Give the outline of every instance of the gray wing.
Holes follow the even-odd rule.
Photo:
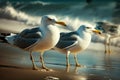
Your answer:
[[[23,48],[23,49],[28,47],[32,45],[36,42],[38,41],[38,38],[39,40],[42,36],[41,31],[39,28],[35,28],[31,29],[26,29],[16,36],[14,40],[14,45],[19,46],[17,47]]]
[[[38,28],[33,28],[31,29],[26,29],[21,32],[18,36],[25,38],[41,38],[42,37],[41,30]]]
[[[62,49],[66,49],[71,47],[77,44],[78,42],[77,38],[74,36],[73,38],[73,35],[77,35],[77,33],[73,32],[69,32],[71,33],[61,33],[60,35],[60,39],[56,46],[58,48]]]

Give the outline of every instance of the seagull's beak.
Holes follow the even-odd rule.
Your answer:
[[[63,22],[59,21],[55,21],[57,22],[55,23],[63,26],[68,26]]]
[[[94,29],[93,31],[92,29],[93,32],[97,34],[101,34],[101,31],[99,30]]]

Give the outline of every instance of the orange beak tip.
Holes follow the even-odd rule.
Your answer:
[[[63,26],[68,26],[63,22],[57,22],[55,23],[59,24]]]

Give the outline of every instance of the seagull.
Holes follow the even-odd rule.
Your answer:
[[[42,16],[41,23],[42,24],[38,27],[30,29],[26,29],[24,30],[20,33],[16,35],[6,37],[7,41],[12,44],[26,51],[29,51],[30,53],[30,58],[32,62],[33,68],[33,70],[39,70],[35,64],[34,59],[32,55],[32,52],[40,52],[40,58],[42,65],[42,69],[48,71],[46,70],[51,70],[47,68],[44,64],[43,53],[48,50],[52,48],[56,45],[59,40],[60,37],[60,33],[59,29],[53,24],[58,24],[60,25],[65,26],[67,25],[63,22],[57,21],[55,19],[50,16],[44,15],[46,16]],[[9,42],[10,41],[12,42]]]
[[[86,25],[81,25],[76,31],[65,33],[60,33],[60,39],[58,43],[57,44],[53,49],[65,54],[66,54],[66,66],[69,67],[70,66],[69,59],[69,55],[70,53],[74,55],[74,59],[76,64],[76,67],[80,67],[81,66],[78,62],[77,57],[77,53],[79,53],[87,48],[89,44],[91,41],[91,34],[92,32],[99,33],[100,35],[100,31],[98,30],[93,29],[95,28],[84,26]]]
[[[96,28],[97,30],[101,30],[102,32],[101,36],[105,37],[105,45],[104,43],[105,47],[105,54],[108,53],[108,54],[112,53],[111,46],[110,48],[111,44],[111,39],[115,38],[120,37],[120,32],[119,34],[120,30],[120,26],[108,23],[109,22],[96,22]]]

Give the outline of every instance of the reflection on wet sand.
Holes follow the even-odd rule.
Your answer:
[[[78,59],[81,64],[85,66],[81,67],[75,67],[74,60],[72,56],[70,57],[71,59],[71,67],[66,67],[66,63],[64,59],[63,58],[65,57],[64,54],[60,54],[56,52],[52,51],[50,51],[46,52],[44,56],[46,61],[45,60],[46,66],[47,66],[53,69],[53,71],[47,72],[37,71],[31,70],[32,63],[31,62],[29,58],[29,53],[14,47],[3,44],[5,43],[0,43],[0,51],[1,49],[0,56],[0,76],[2,76],[2,78],[1,80],[38,80],[45,80],[46,77],[50,76],[59,78],[61,80],[120,80],[119,73],[120,75],[120,59],[119,48],[117,49],[116,47],[116,52],[110,55],[104,55],[104,50],[87,50],[82,54],[78,55]],[[37,53],[34,53],[35,61],[35,62],[40,68],[41,64],[39,64],[39,58]],[[27,77],[28,76],[30,77]]]
[[[71,67],[70,66],[66,66],[66,72],[70,72],[72,70],[72,72],[76,74],[80,73],[79,72],[79,69],[82,68],[86,68],[86,66],[82,66],[80,67],[74,66],[74,69],[71,69]]]
[[[107,77],[112,80],[111,74],[112,64],[110,57],[110,54],[105,54],[104,59],[105,64],[104,69],[105,67]]]

